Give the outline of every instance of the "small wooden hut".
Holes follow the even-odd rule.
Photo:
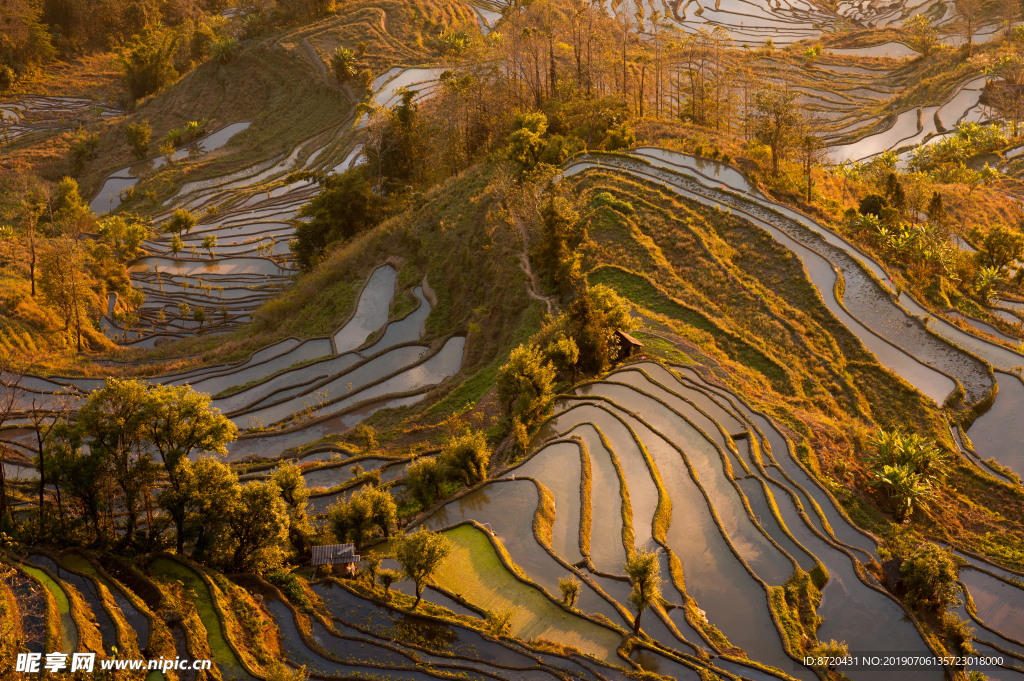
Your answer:
[[[312,546],[312,564],[318,573],[322,566],[328,566],[328,570],[347,577],[355,576],[361,557],[355,553],[355,544],[348,543],[344,544]]]

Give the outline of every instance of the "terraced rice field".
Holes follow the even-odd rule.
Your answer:
[[[779,613],[786,586],[808,580],[820,591],[818,640],[845,640],[851,650],[930,654],[916,620],[862,568],[877,555],[876,539],[854,526],[835,499],[800,463],[786,429],[727,389],[707,368],[644,362],[624,367],[564,395],[519,464],[415,522],[448,535],[456,548],[424,599],[469,617],[512,608],[511,632],[521,639],[544,639],[579,650],[565,655],[373,603],[331,579],[312,584],[330,616],[299,614],[267,583],[254,588],[278,633],[283,658],[322,677],[385,676],[416,681],[443,677],[439,669],[471,679],[619,681],[631,661],[648,670],[687,680],[709,670],[725,678],[814,680],[818,676],[800,663]],[[885,366],[938,405],[962,388],[967,403],[977,403],[1000,387],[992,408],[959,441],[979,468],[990,458],[1024,476],[1019,447],[1024,385],[1010,370],[1024,362],[1020,353],[927,313],[915,300],[894,291],[884,267],[811,219],[765,198],[733,167],[659,149],[641,148],[626,156],[578,156],[563,170],[566,177],[593,171],[622,174],[744,218],[796,255],[829,312]],[[431,306],[428,281],[411,290],[418,306],[400,318],[389,318],[399,271],[383,264],[370,275],[346,324],[325,337],[283,340],[239,362],[156,376],[152,381],[200,389],[246,433],[229,448],[228,460],[273,457],[352,427],[379,409],[415,404],[462,367],[465,337],[420,341]],[[165,236],[146,243],[149,255],[132,264],[132,281],[147,294],[139,323],[128,330],[113,322],[119,301],[111,298],[105,332],[127,346],[150,347],[202,332],[218,333],[243,324],[295,274],[287,247],[298,208],[318,191],[310,182],[278,183],[292,169],[342,170],[360,161],[361,147],[335,135],[226,177],[190,182],[168,203],[159,223],[176,207],[216,207],[185,238],[185,252],[173,253]],[[832,86],[801,91],[829,123],[827,137],[844,161],[927,141],[960,120],[980,120],[980,78],[961,83],[946,100],[896,113],[883,131],[878,115],[860,115],[898,90],[888,71],[845,66],[838,48],[815,65]],[[128,632],[142,650],[151,645],[151,622],[138,595],[76,554],[55,559],[38,553],[12,583],[29,649],[43,648],[46,592],[55,599],[64,651],[79,646],[67,589],[76,589],[96,620],[103,649]],[[972,602],[962,613],[976,622],[978,650],[1005,650],[1024,663],[1024,595],[1018,575],[970,557],[959,574]],[[761,42],[769,33],[782,42],[814,34],[834,19],[809,3],[692,2],[678,4],[676,18],[725,27],[740,41]],[[185,584],[222,678],[253,678],[207,582],[194,568],[165,557],[148,564],[157,581]],[[314,516],[354,492],[355,465],[378,471],[400,497],[406,462],[371,457],[331,462],[318,454],[302,460],[308,486],[328,490],[310,499]],[[641,619],[642,630],[662,648],[645,643],[626,656],[620,648],[635,622],[622,562],[641,548],[658,551],[665,601]],[[392,104],[406,86],[427,97],[438,88],[438,68],[394,68],[374,81],[375,103]],[[25,381],[18,404],[53,404],[62,389],[74,407],[100,380],[35,376]],[[114,173],[92,203],[103,211],[115,206],[115,196],[163,164],[158,158]],[[880,26],[900,21],[913,7],[843,2],[837,14]],[[849,671],[856,681],[941,677],[942,671]],[[191,154],[218,149],[249,124],[240,122],[198,142]],[[571,574],[582,581],[581,593],[572,610],[560,604],[558,580]],[[4,440],[28,458],[35,453],[34,432],[5,430]],[[858,49],[857,55],[907,57],[906,45],[892,43]],[[29,463],[4,465],[9,479],[27,481],[39,473]],[[213,312],[204,325],[177,311],[182,302]],[[481,4],[474,12],[489,30],[498,19],[495,7]],[[169,647],[188,652],[187,636],[171,626]],[[993,678],[1020,678],[1008,667],[985,671]],[[218,238],[203,258],[202,241],[209,234]]]

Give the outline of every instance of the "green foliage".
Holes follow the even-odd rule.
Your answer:
[[[949,469],[945,457],[934,441],[911,432],[897,428],[889,431],[879,429],[868,442],[877,450],[875,455],[871,460],[871,466],[876,467],[882,465],[893,465],[908,466],[914,473],[919,475],[930,484],[938,484],[944,477]]]
[[[434,502],[442,497],[442,491],[447,479],[447,471],[444,465],[435,458],[420,458],[408,466],[405,473],[406,485],[413,497],[419,500],[423,509],[429,508]]]
[[[361,561],[362,572],[365,574],[370,591],[376,591],[377,578],[380,571],[382,563],[384,559],[384,555],[376,551],[372,551],[362,556]]]
[[[940,547],[930,542],[925,542],[912,552],[903,564],[901,570],[902,582],[906,590],[906,600],[913,607],[921,609],[942,612],[954,604],[960,589],[958,582],[958,565],[951,551]]]
[[[536,422],[548,409],[553,395],[553,383],[556,373],[555,367],[551,363],[546,361],[540,349],[533,345],[520,345],[511,352],[509,359],[499,370],[497,381],[497,396],[507,415],[519,418],[526,427]]]
[[[300,267],[305,271],[313,269],[331,244],[343,241],[375,226],[385,217],[386,200],[374,192],[363,167],[351,168],[340,175],[330,175],[320,181],[322,191],[299,210],[298,217],[307,217],[312,219],[296,223],[295,237],[289,244]]]
[[[69,150],[71,155],[73,170],[76,175],[81,174],[83,171],[87,162],[96,158],[100,140],[98,134],[81,131],[72,138],[69,146]]]
[[[285,569],[276,569],[267,572],[263,575],[264,579],[278,588],[288,600],[302,610],[307,612],[312,610],[306,591],[304,590],[298,577],[293,573]]]
[[[149,235],[149,229],[147,224],[140,220],[133,220],[121,215],[117,215],[106,218],[99,224],[98,231],[104,245],[112,251],[123,262],[133,259],[137,256],[142,243]]]
[[[210,45],[209,49],[211,58],[221,64],[227,64],[233,59],[240,46],[237,40],[230,36],[216,38]]]
[[[438,459],[441,464],[447,468],[450,476],[459,478],[466,484],[471,485],[486,479],[491,455],[491,450],[483,433],[478,430],[455,438],[447,444]]]
[[[280,489],[274,482],[266,483],[250,483],[240,487],[236,501],[228,517],[227,536],[218,539],[226,545],[222,549],[226,554],[223,567],[238,572],[248,571],[262,573],[280,566],[283,561],[281,542],[287,539],[289,522],[288,509],[282,497]]]
[[[630,313],[630,303],[609,287],[602,284],[590,286],[581,280],[576,298],[570,303],[568,312],[552,321],[551,330],[562,329],[574,339],[579,351],[579,364],[584,370],[599,373],[614,363],[618,356],[619,346],[615,331],[631,332],[640,324]]]
[[[544,191],[544,201],[540,211],[542,235],[534,254],[540,268],[547,280],[565,295],[571,290],[574,280],[579,277],[579,262],[575,252],[585,235],[584,222],[563,182],[549,184]]]
[[[547,346],[544,351],[545,356],[561,371],[571,370],[574,375],[579,359],[579,350],[574,339],[565,335],[564,333],[559,333]]]
[[[396,541],[394,548],[394,557],[401,565],[405,576],[414,581],[417,596],[413,607],[414,611],[420,603],[424,586],[433,576],[453,550],[452,542],[445,536],[420,528],[419,530]]]
[[[77,181],[68,177],[64,177],[59,184],[53,198],[52,207],[55,226],[69,227],[73,225],[82,226],[83,221],[91,218],[91,209],[81,196]]]
[[[395,583],[402,580],[403,576],[403,573],[394,569],[385,569],[380,571],[379,575],[379,579],[385,591],[385,599],[390,601],[391,597],[390,587]]]
[[[293,462],[285,462],[276,468],[271,479],[280,488],[282,498],[288,506],[288,539],[298,555],[304,556],[310,552],[311,540],[315,532],[307,517],[307,505],[310,494],[300,466]]]
[[[660,602],[661,596],[661,586],[660,563],[657,552],[641,548],[633,556],[629,557],[623,567],[632,584],[632,590],[628,599],[637,611],[634,623],[634,634],[638,636],[640,629],[640,618],[646,608],[651,607]]]
[[[187,210],[182,208],[176,208],[170,219],[165,223],[164,228],[165,233],[173,234],[177,236],[183,232],[187,234],[196,224],[198,220],[194,215]]]
[[[861,199],[858,209],[858,213],[865,216],[870,215],[876,218],[881,217],[881,210],[889,205],[884,196],[876,194],[870,194]]]
[[[943,618],[943,632],[948,640],[952,645],[953,652],[958,655],[974,655],[976,652],[972,645],[974,628],[970,626],[968,621],[963,620],[957,615],[953,613],[946,613]]]
[[[937,29],[932,23],[930,17],[924,14],[916,14],[904,23],[903,29],[908,35],[908,43],[924,56],[930,56],[938,47]]]
[[[606,206],[624,214],[634,214],[634,209],[631,203],[617,198],[608,191],[597,193],[593,198],[592,203],[595,207]]]
[[[333,53],[330,59],[330,63],[339,84],[345,83],[355,77],[357,72],[357,60],[355,55],[351,49],[344,47],[339,47]]]
[[[1024,256],[1024,236],[1020,231],[1008,227],[1000,223],[996,223],[986,232],[977,226],[972,230],[971,235],[977,246],[978,250],[975,257],[980,266],[994,268],[1001,273]]]
[[[620,126],[606,130],[605,150],[609,151],[614,151],[631,148],[636,144],[635,132],[624,121]]]
[[[559,578],[559,586],[564,604],[569,607],[573,607],[581,591],[582,584],[578,578],[574,575],[567,575],[569,576]]]
[[[265,673],[265,681],[308,681],[309,676],[305,665],[298,668],[294,668],[279,660],[274,660]]]
[[[339,542],[351,541],[358,546],[364,545],[379,528],[385,537],[390,536],[391,528],[397,524],[397,509],[392,496],[386,489],[375,487],[364,487],[352,495],[348,501],[339,503],[332,507],[328,514],[331,529]]]
[[[126,547],[132,542],[145,492],[155,483],[158,470],[147,450],[147,429],[149,417],[147,385],[143,382],[109,377],[102,387],[93,391],[79,410],[76,426],[83,445],[87,446],[91,454],[98,456],[105,467],[104,477],[117,488],[119,500],[124,509],[126,525],[122,546]]]
[[[147,156],[152,132],[148,120],[144,120],[140,123],[130,123],[126,125],[125,132],[128,142],[134,156],[138,159],[143,159]]]
[[[124,83],[133,102],[154,93],[178,79],[178,74],[173,65],[173,56],[179,37],[175,32],[163,32],[158,24],[155,28],[147,28],[140,34],[133,37],[119,57],[124,73]]]
[[[199,121],[189,121],[180,127],[169,130],[164,138],[164,142],[172,144],[176,148],[193,142],[200,138],[206,131],[207,119]]]
[[[517,114],[513,127],[513,131],[509,136],[509,146],[508,150],[509,158],[520,165],[524,171],[532,170],[540,160],[541,153],[545,146],[544,136],[548,126],[547,118],[543,113],[537,112]]]

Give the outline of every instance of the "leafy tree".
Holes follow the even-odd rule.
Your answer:
[[[631,128],[624,121],[618,128],[611,128],[606,131],[605,149],[608,151],[616,151],[622,149],[626,149],[635,146],[636,142],[635,134]]]
[[[270,479],[280,487],[282,496],[288,508],[288,539],[296,551],[301,556],[308,554],[311,546],[310,539],[314,535],[314,530],[307,517],[307,506],[310,493],[300,466],[293,462],[286,462],[277,467]]]
[[[169,505],[173,499],[175,503],[166,507],[177,529],[177,553],[182,554],[188,505],[183,491],[187,481],[179,473],[179,465],[193,454],[202,452],[227,454],[226,445],[237,439],[238,427],[212,405],[210,395],[195,391],[189,386],[156,385],[149,388],[145,408],[144,437],[161,456],[174,496],[167,499]]]
[[[572,267],[574,263],[572,253],[584,236],[582,218],[569,197],[562,183],[548,185],[545,192],[546,198],[540,212],[542,224],[542,235],[536,252],[539,263],[549,280],[565,294],[570,290],[574,273]]]
[[[235,572],[245,571],[262,572],[278,567],[282,561],[280,543],[287,539],[289,523],[288,508],[276,483],[272,482],[265,483],[253,482],[240,487],[238,498],[228,517],[227,535],[230,557],[226,565]]]
[[[795,139],[795,134],[800,121],[798,107],[794,104],[799,93],[786,87],[773,86],[755,92],[752,120],[756,138],[771,149],[772,157],[772,174],[778,175],[780,162],[785,159]]]
[[[986,232],[976,226],[971,235],[978,247],[976,258],[979,264],[984,267],[993,267],[1001,272],[1019,260],[1024,256],[1024,236],[1018,231],[998,223]]]
[[[532,170],[540,160],[540,156],[546,145],[544,138],[548,125],[547,117],[542,113],[536,111],[518,114],[513,125],[513,131],[509,136],[509,158],[520,165],[524,171]]]
[[[435,458],[427,457],[413,462],[407,467],[405,476],[407,487],[415,498],[419,500],[422,507],[427,508],[442,497],[442,489],[447,480],[447,471],[444,465]]]
[[[207,318],[206,309],[202,306],[197,306],[192,312],[192,316],[193,320],[199,324],[199,329],[201,330]]]
[[[385,537],[389,536],[391,528],[397,524],[397,509],[392,496],[385,488],[365,487],[358,491],[346,502],[335,505],[329,512],[329,521],[333,532],[338,541],[350,541],[359,546],[364,544],[378,528]]]
[[[379,579],[385,590],[385,599],[390,602],[391,598],[390,588],[395,583],[402,580],[403,576],[403,573],[394,569],[385,569],[379,572]]]
[[[925,542],[910,554],[901,567],[902,582],[906,590],[906,600],[914,607],[924,610],[943,612],[955,603],[960,589],[958,582],[958,566],[954,556],[950,550],[942,548],[931,542]]]
[[[335,74],[339,85],[346,83],[357,75],[357,61],[356,56],[351,49],[343,47],[338,47],[331,56],[330,62]]]
[[[213,60],[221,64],[227,64],[233,59],[238,50],[240,45],[236,39],[230,36],[217,37],[210,45],[210,55]]]
[[[629,332],[637,328],[639,322],[631,316],[629,303],[610,288],[602,284],[591,286],[581,279],[575,300],[570,303],[566,318],[559,322],[567,326],[579,349],[579,366],[586,371],[601,372],[616,360],[619,348],[615,330]]]
[[[417,608],[421,600],[423,588],[441,566],[453,550],[452,542],[445,536],[420,528],[419,530],[398,540],[394,548],[394,557],[401,565],[405,576],[415,582],[416,598],[413,609]]]
[[[62,226],[66,229],[74,227],[82,228],[84,221],[91,221],[92,217],[91,209],[81,196],[77,181],[68,177],[64,177],[59,184],[53,196],[50,208],[55,226]]]
[[[125,128],[125,133],[133,154],[138,159],[143,159],[147,156],[152,132],[148,120],[144,120],[139,123],[129,123]]]
[[[179,252],[184,248],[184,243],[178,234],[174,234],[171,239],[169,243],[172,256],[176,257]]]
[[[641,615],[646,608],[652,607],[661,601],[661,588],[660,565],[657,552],[651,552],[645,549],[639,549],[635,555],[629,558],[623,567],[633,586],[629,599],[637,612],[634,623],[634,635],[639,635]]]
[[[311,220],[296,223],[295,239],[289,245],[300,267],[305,271],[313,269],[331,244],[348,239],[376,225],[382,219],[386,201],[374,192],[363,167],[355,167],[339,175],[330,175],[320,181],[322,191],[301,208],[298,214],[300,218],[307,217]]]
[[[178,74],[173,65],[173,57],[179,37],[176,33],[168,31],[161,34],[161,28],[158,24],[155,28],[148,28],[132,39],[118,57],[124,72],[124,81],[133,102],[158,91],[178,78]]]
[[[462,478],[465,483],[471,485],[486,479],[491,452],[483,433],[478,431],[457,437],[447,444],[439,458],[441,463],[454,474]]]
[[[172,234],[179,235],[183,232],[187,234],[196,224],[198,220],[196,216],[191,213],[187,210],[182,208],[177,208],[164,226],[164,232]]]
[[[938,40],[936,27],[932,25],[930,17],[923,14],[917,14],[910,19],[904,22],[904,30],[909,33],[911,46],[925,56],[931,55],[938,47]]]
[[[574,339],[565,335],[564,332],[558,334],[555,339],[551,341],[545,349],[545,355],[553,362],[557,369],[563,371],[570,370],[572,373],[572,382],[575,383],[577,366],[579,359],[579,350]]]
[[[57,423],[45,451],[49,464],[48,477],[61,493],[73,500],[86,518],[86,526],[91,521],[94,533],[94,543],[100,544],[102,533],[100,519],[113,484],[105,457],[101,451],[82,448],[82,433],[79,429],[67,423]]]
[[[555,367],[551,363],[547,362],[539,349],[532,345],[520,345],[511,352],[509,359],[499,370],[496,386],[498,399],[507,415],[518,417],[523,424],[528,426],[535,422],[549,407],[553,394],[553,383],[556,373]]]
[[[83,444],[101,457],[109,468],[111,478],[119,488],[126,521],[126,531],[121,545],[126,548],[133,539],[143,498],[156,480],[158,470],[146,448],[146,428],[148,419],[147,388],[145,382],[107,377],[104,386],[93,391],[79,410],[77,424],[83,436]]]
[[[88,266],[88,258],[79,239],[65,236],[53,241],[48,249],[43,252],[40,258],[39,273],[40,290],[46,303],[58,312],[64,323],[64,331],[73,331],[77,344],[78,352],[82,351],[82,335],[83,326],[87,328],[91,317],[104,309],[101,298],[96,289],[100,288],[95,281]]]
[[[363,571],[366,575],[369,587],[371,591],[376,591],[377,578],[380,571],[384,556],[380,553],[376,551],[372,551],[362,556],[361,560]]]
[[[99,225],[98,232],[104,243],[124,261],[130,260],[136,257],[142,243],[148,236],[148,229],[146,224],[140,220],[131,220],[119,215],[105,218]]]
[[[87,162],[96,158],[100,140],[98,134],[94,133],[90,134],[80,130],[72,139],[69,145],[69,150],[71,155],[73,171],[75,175],[80,175],[84,170]]]
[[[213,250],[217,245],[217,236],[211,233],[204,236],[202,243],[202,247],[207,251],[210,258],[213,259],[214,255]]]
[[[186,518],[185,537],[194,541],[193,557],[207,562],[225,564],[230,546],[222,539],[228,534],[228,522],[238,503],[240,488],[237,477],[228,465],[209,457],[200,457],[196,462],[183,458],[178,467],[179,485],[163,492],[160,497],[161,506],[169,510],[175,503],[183,506]]]
[[[559,578],[559,587],[562,594],[563,601],[569,608],[573,607],[581,591],[581,581],[573,575],[570,575],[565,577]]]

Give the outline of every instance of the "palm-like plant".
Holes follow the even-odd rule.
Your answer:
[[[983,303],[987,305],[991,295],[997,285],[1002,282],[1005,278],[999,268],[993,267],[984,267],[979,270],[976,276],[975,285],[976,290]]]
[[[871,466],[874,477],[870,484],[883,489],[890,501],[897,516],[902,520],[912,514],[915,507],[924,506],[933,496],[934,486],[944,477],[948,470],[947,464],[941,451],[932,440],[897,428],[890,431],[879,430],[869,441],[876,451],[876,455],[871,459]]]
[[[356,76],[356,57],[354,53],[350,48],[340,47],[335,50],[331,57],[331,66],[334,71],[339,84],[344,84]]]

